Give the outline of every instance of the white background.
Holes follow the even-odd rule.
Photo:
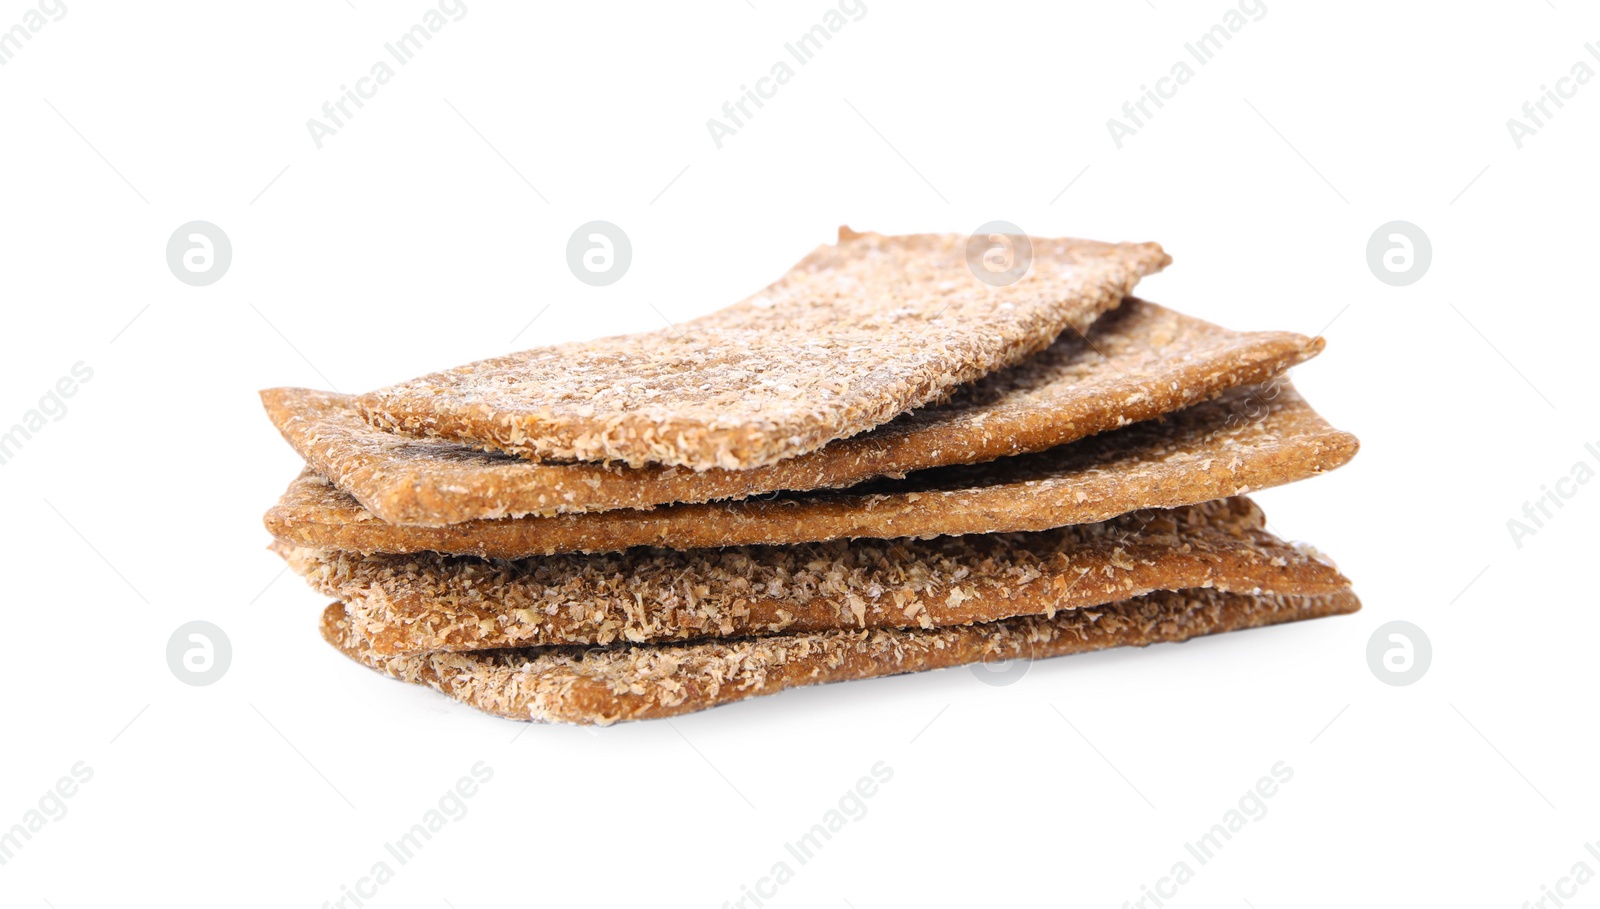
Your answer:
[[[214,905],[321,906],[357,881],[477,761],[494,777],[368,905],[439,907],[570,904],[721,906],[740,897],[879,760],[894,778],[767,906],[1122,905],[1155,884],[1272,764],[1286,761],[1294,778],[1173,900],[1211,906],[1522,905],[1569,873],[1600,833],[1594,772],[1594,555],[1600,483],[1588,484],[1519,549],[1506,523],[1600,445],[1594,402],[1597,84],[1588,84],[1518,151],[1505,123],[1600,41],[1600,15],[1576,2],[1269,4],[1119,151],[1104,124],[1230,7],[1172,0],[941,5],[874,0],[719,151],[704,124],[830,7],[815,3],[503,4],[474,0],[318,151],[304,125],[429,8],[422,2],[68,3],[0,70],[3,428],[82,360],[94,377],[0,472],[7,650],[0,827],[16,823],[78,761],[94,775],[0,872],[5,906]],[[315,631],[323,600],[281,569],[258,519],[299,467],[258,408],[256,389],[290,384],[358,391],[517,347],[658,327],[724,306],[771,280],[837,229],[965,232],[998,218],[1040,234],[1162,241],[1176,262],[1141,287],[1147,297],[1231,327],[1326,332],[1328,351],[1294,376],[1308,399],[1364,445],[1348,468],[1258,497],[1276,527],[1333,555],[1366,602],[1359,615],[1168,646],[1044,661],[1011,687],[989,687],[964,670],[790,692],[675,720],[594,730],[509,724],[368,672],[332,652]],[[567,272],[563,249],[574,227],[613,220],[633,238],[634,263],[619,284],[591,289]],[[231,670],[210,688],[181,685],[164,659],[168,635],[193,618],[216,622],[233,641]],[[1409,288],[1380,284],[1364,259],[1369,234],[1394,218],[1417,223],[1433,240],[1432,269]],[[1433,641],[1433,667],[1411,687],[1381,685],[1364,657],[1368,636],[1393,619],[1415,621]],[[232,269],[209,288],[180,284],[163,260],[169,234],[200,218],[232,237]],[[3,0],[0,29],[22,21],[29,4]],[[1574,906],[1600,903],[1600,883],[1587,883]]]

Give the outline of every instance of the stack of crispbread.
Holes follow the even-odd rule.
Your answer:
[[[1170,262],[1159,246],[1032,238],[1033,265],[1016,283],[994,287],[973,277],[962,236],[857,234],[847,229],[760,293],[703,319],[656,332],[546,347],[459,367],[357,397],[293,388],[263,392],[267,413],[307,466],[265,518],[277,552],[319,592],[338,599],[323,613],[323,636],[357,662],[505,717],[588,724],[676,715],[800,685],[1157,642],[1358,610],[1349,582],[1317,551],[1278,539],[1246,492],[1306,478],[1349,461],[1357,440],[1327,425],[1290,387],[1284,371],[1321,352],[1321,338],[1226,330],[1131,296],[1136,282]]]

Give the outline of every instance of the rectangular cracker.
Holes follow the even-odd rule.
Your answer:
[[[868,678],[988,661],[1043,658],[1115,647],[1182,641],[1197,636],[1358,611],[1360,603],[1349,590],[1313,597],[1254,595],[1208,590],[1162,591],[1098,607],[963,626],[922,629],[839,630],[681,644],[543,648],[387,657],[374,654],[346,620],[342,604],[334,603],[323,613],[322,630],[326,640],[356,661],[395,678],[430,686],[475,708],[506,718],[589,725],[674,716],[803,685]]]
[[[1283,379],[1263,385],[1241,387],[1158,420],[1146,421],[1045,451],[976,465],[943,467],[839,491],[787,494],[761,499],[659,507],[650,511],[627,510],[469,522],[436,529],[383,523],[322,478],[308,472],[294,482],[264,520],[273,536],[291,545],[362,552],[412,553],[425,551],[508,559],[575,551],[596,552],[651,545],[675,549],[810,542],[847,538],[891,538],[1041,530],[1103,520],[1138,509],[1189,505],[1307,478],[1345,464],[1357,451],[1357,439],[1328,425]]]
[[[553,556],[516,562],[432,554],[378,556],[277,545],[277,550],[318,592],[341,600],[353,631],[379,656],[567,644],[639,643],[857,628],[946,626],[1096,606],[1159,590],[1198,588],[1289,595],[1324,595],[1350,586],[1334,566],[1313,550],[1288,544],[1265,529],[1265,515],[1250,499],[1239,497],[1169,510],[1145,510],[1103,522],[1029,533],[969,535],[928,540],[866,540],[684,551],[642,548],[614,554]]]
[[[957,389],[949,400],[912,411],[883,426],[799,456],[747,471],[590,463],[543,463],[436,439],[379,431],[362,419],[352,396],[295,388],[270,389],[260,394],[269,418],[310,467],[388,523],[434,526],[505,517],[539,516],[741,498],[773,492],[845,487],[870,478],[953,464],[969,464],[1049,448],[1186,407],[1236,386],[1264,382],[1320,352],[1324,341],[1284,332],[1234,332],[1134,298],[1094,322],[1085,335],[1069,330],[1038,355]]]
[[[816,249],[771,286],[715,314],[653,332],[537,348],[438,372],[362,395],[356,403],[373,426],[541,459],[620,462],[636,468],[651,463],[703,469],[749,469],[797,456],[872,428],[1044,349],[1069,327],[1081,331],[1131,293],[1139,279],[1164,267],[1171,260],[1156,244],[1110,244],[1072,239],[1013,238],[1031,244],[1031,269],[1013,283],[991,287],[969,269],[967,237],[959,235],[886,236],[842,230],[837,244]]]

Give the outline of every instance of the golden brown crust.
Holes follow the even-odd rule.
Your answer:
[[[351,627],[340,603],[329,606],[322,616],[323,637],[352,659],[393,677],[434,688],[476,708],[506,718],[603,726],[617,721],[669,717],[803,685],[875,677],[989,661],[1042,658],[1115,647],[1182,641],[1196,636],[1353,612],[1361,605],[1349,590],[1313,597],[1290,597],[1191,590],[1155,593],[1099,607],[1062,612],[1053,617],[1022,617],[981,624],[941,628],[813,632],[684,644],[622,645],[600,648],[562,647],[385,657],[373,653]]]
[[[428,554],[371,556],[277,545],[277,551],[320,593],[341,599],[354,630],[380,656],[566,644],[638,643],[856,628],[946,626],[1101,605],[1156,590],[1199,588],[1291,595],[1328,594],[1349,586],[1334,566],[1266,531],[1264,516],[1254,502],[1242,497],[1171,510],[1145,510],[1104,522],[1030,533],[970,535],[929,540],[863,540],[810,544],[681,551],[639,548],[616,554],[554,556],[513,562]]]
[[[839,491],[789,494],[760,499],[556,516],[476,521],[439,528],[399,526],[380,521],[318,476],[302,474],[265,518],[268,530],[278,539],[295,546],[363,552],[410,553],[427,551],[498,558],[516,558],[576,551],[610,551],[648,545],[677,549],[812,542],[844,538],[929,537],[948,534],[1030,531],[1103,520],[1138,509],[1189,505],[1299,480],[1342,466],[1359,447],[1354,437],[1331,427],[1283,379],[1268,384],[1237,388],[1159,420],[1146,421],[1045,451],[976,465],[943,467]]]
[[[997,288],[976,280],[966,263],[966,237],[955,235],[886,236],[842,231],[838,244],[818,248],[768,288],[726,309],[667,330],[534,349],[439,372],[358,397],[365,418],[381,429],[434,437],[534,458],[741,469],[771,464],[858,434],[1042,350],[1069,327],[1082,331],[1131,292],[1139,278],[1163,268],[1170,259],[1154,244],[1109,244],[1079,240],[1032,238],[1033,267],[1017,282]]]
[[[381,431],[363,421],[351,396],[294,388],[270,389],[261,394],[267,414],[308,465],[388,523],[436,526],[503,517],[538,516],[741,498],[778,491],[833,488],[937,466],[974,463],[1052,447],[1189,406],[1235,386],[1263,382],[1320,352],[1323,341],[1283,332],[1235,332],[1131,298],[1095,322],[1084,336],[1069,330],[1042,353],[956,390],[950,400],[915,410],[873,430],[778,463],[753,469],[692,471],[684,468],[593,463],[542,463],[446,441]]]

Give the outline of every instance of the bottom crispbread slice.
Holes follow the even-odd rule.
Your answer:
[[[973,465],[941,467],[831,492],[796,493],[743,501],[663,506],[650,511],[629,510],[465,522],[445,527],[402,526],[383,523],[326,480],[308,472],[294,482],[264,520],[273,537],[291,545],[362,552],[412,553],[428,551],[510,559],[567,552],[618,551],[641,545],[678,549],[811,542],[845,538],[890,538],[1039,530],[1103,520],[1142,508],[1188,505],[1304,479],[1345,464],[1359,448],[1355,438],[1330,426],[1283,379],[1262,385],[1241,387],[1158,420],[1150,420],[1044,451]]]
[[[674,716],[803,685],[875,677],[989,661],[1042,658],[1115,647],[1182,641],[1196,636],[1353,612],[1361,605],[1349,590],[1315,597],[1234,594],[1209,589],[1154,593],[1097,608],[956,627],[819,632],[670,645],[624,645],[605,648],[562,647],[387,657],[375,655],[349,625],[342,604],[333,604],[323,613],[323,637],[354,660],[396,678],[432,687],[484,712],[508,718],[587,725]]]
[[[1251,500],[1241,497],[1173,509],[1145,510],[1103,522],[1028,533],[966,535],[925,540],[871,540],[683,551],[641,548],[622,553],[574,554],[505,562],[444,555],[368,555],[275,545],[275,549],[319,592],[342,600],[352,628],[376,655],[392,655],[570,644],[639,643],[859,628],[948,626],[1095,606],[1158,590],[1201,588],[1287,595],[1321,595],[1344,589],[1350,583],[1317,552],[1286,543],[1265,529],[1266,517]]]

